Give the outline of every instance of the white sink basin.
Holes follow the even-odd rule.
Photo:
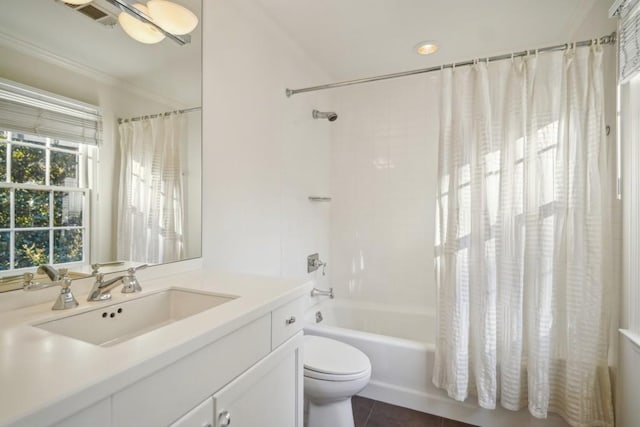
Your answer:
[[[235,296],[221,295],[185,289],[170,288],[164,291],[151,294],[127,301],[104,306],[91,311],[33,325],[34,326],[54,333],[102,346],[111,346],[151,331],[166,325],[228,302],[236,298]]]

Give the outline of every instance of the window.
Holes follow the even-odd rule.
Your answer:
[[[559,121],[553,121],[548,124],[541,126],[533,135],[538,172],[538,187],[536,191],[538,198],[536,203],[542,227],[550,233],[554,226],[554,221],[556,197],[554,186],[556,158],[557,154],[557,137],[559,130]],[[492,245],[495,238],[499,200],[501,173],[501,151],[494,151],[485,155],[484,161],[486,166],[484,184],[487,201],[487,210],[491,233],[487,238],[492,240]],[[513,207],[514,221],[518,228],[524,230],[526,219],[524,213],[525,178],[524,173],[525,151],[525,138],[521,137],[513,142],[514,152],[512,176],[513,181],[518,183],[517,191],[512,191],[514,200],[510,202]],[[458,203],[468,208],[471,204],[471,167],[468,163],[460,167],[458,178]],[[459,251],[467,251],[470,247],[471,219],[468,213],[470,209],[460,209],[460,215],[457,233],[457,246]],[[443,177],[442,191],[439,203],[445,210],[443,227],[446,227],[449,194],[447,190],[449,185],[449,175]],[[440,234],[436,232],[435,253],[438,258],[441,254],[443,249]],[[436,214],[436,221],[440,219]]]
[[[102,117],[97,107],[36,88],[0,78],[0,293],[22,287],[21,273],[33,270],[38,264],[54,264],[70,266],[76,263],[86,263],[89,259],[89,194],[88,175],[89,159],[95,157],[96,148],[102,141]]]
[[[17,270],[33,267],[42,264],[60,264],[83,262],[87,259],[88,237],[87,227],[89,190],[86,186],[87,145],[7,130],[0,128],[0,271]]]

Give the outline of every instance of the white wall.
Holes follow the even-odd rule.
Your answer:
[[[621,294],[620,327],[628,330],[626,334],[613,335],[613,343],[617,337],[620,348],[617,370],[618,379],[616,400],[617,424],[621,427],[634,427],[640,417],[640,406],[637,401],[640,394],[640,270],[638,259],[640,252],[640,222],[639,218],[640,206],[640,147],[638,143],[640,136],[640,123],[637,118],[640,113],[640,77],[636,77],[620,87],[621,102],[621,136],[623,160],[622,164],[623,230],[623,280]]]
[[[203,254],[205,266],[216,269],[278,276],[315,277],[324,282],[318,274],[306,275],[306,256],[318,251],[323,259],[328,259],[329,205],[309,203],[308,196],[329,193],[329,171],[330,123],[311,119],[312,108],[333,109],[327,93],[321,93],[285,98],[285,88],[302,86],[329,79],[253,2],[246,0],[229,1],[213,0],[204,3],[204,71],[203,210]]]
[[[182,162],[183,172],[185,219],[186,217],[184,234],[185,242],[185,258],[189,259],[202,256],[202,202],[202,116],[201,111],[193,111],[187,114],[187,133],[186,138],[187,144],[182,146]]]
[[[364,301],[422,308],[435,308],[434,237],[434,225],[438,138],[438,105],[439,95],[437,74],[422,75],[338,89],[335,94],[337,111],[341,116],[334,126],[331,162],[331,182],[333,201],[331,208],[331,246],[332,282],[339,295]]]

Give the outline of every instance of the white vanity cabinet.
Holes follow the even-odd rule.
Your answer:
[[[164,367],[55,425],[57,427],[95,426],[104,427],[206,427],[210,426],[257,427],[303,427],[302,355],[302,320],[303,298],[299,297],[251,321],[216,340]]]
[[[112,418],[114,427],[148,427],[168,426],[260,360],[270,353],[270,314],[266,314],[242,327],[163,368],[116,393],[112,397]]]
[[[235,426],[242,427],[302,427],[303,408],[302,403],[302,332],[298,332],[295,336],[274,351],[267,357],[218,392],[213,395],[215,411],[215,427]]]
[[[213,402],[212,398],[209,398],[190,411],[170,426],[171,427],[213,427]]]

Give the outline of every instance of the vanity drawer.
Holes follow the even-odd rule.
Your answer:
[[[271,346],[272,350],[294,335],[297,332],[301,330],[303,326],[304,304],[304,297],[300,297],[272,311],[272,327]]]

